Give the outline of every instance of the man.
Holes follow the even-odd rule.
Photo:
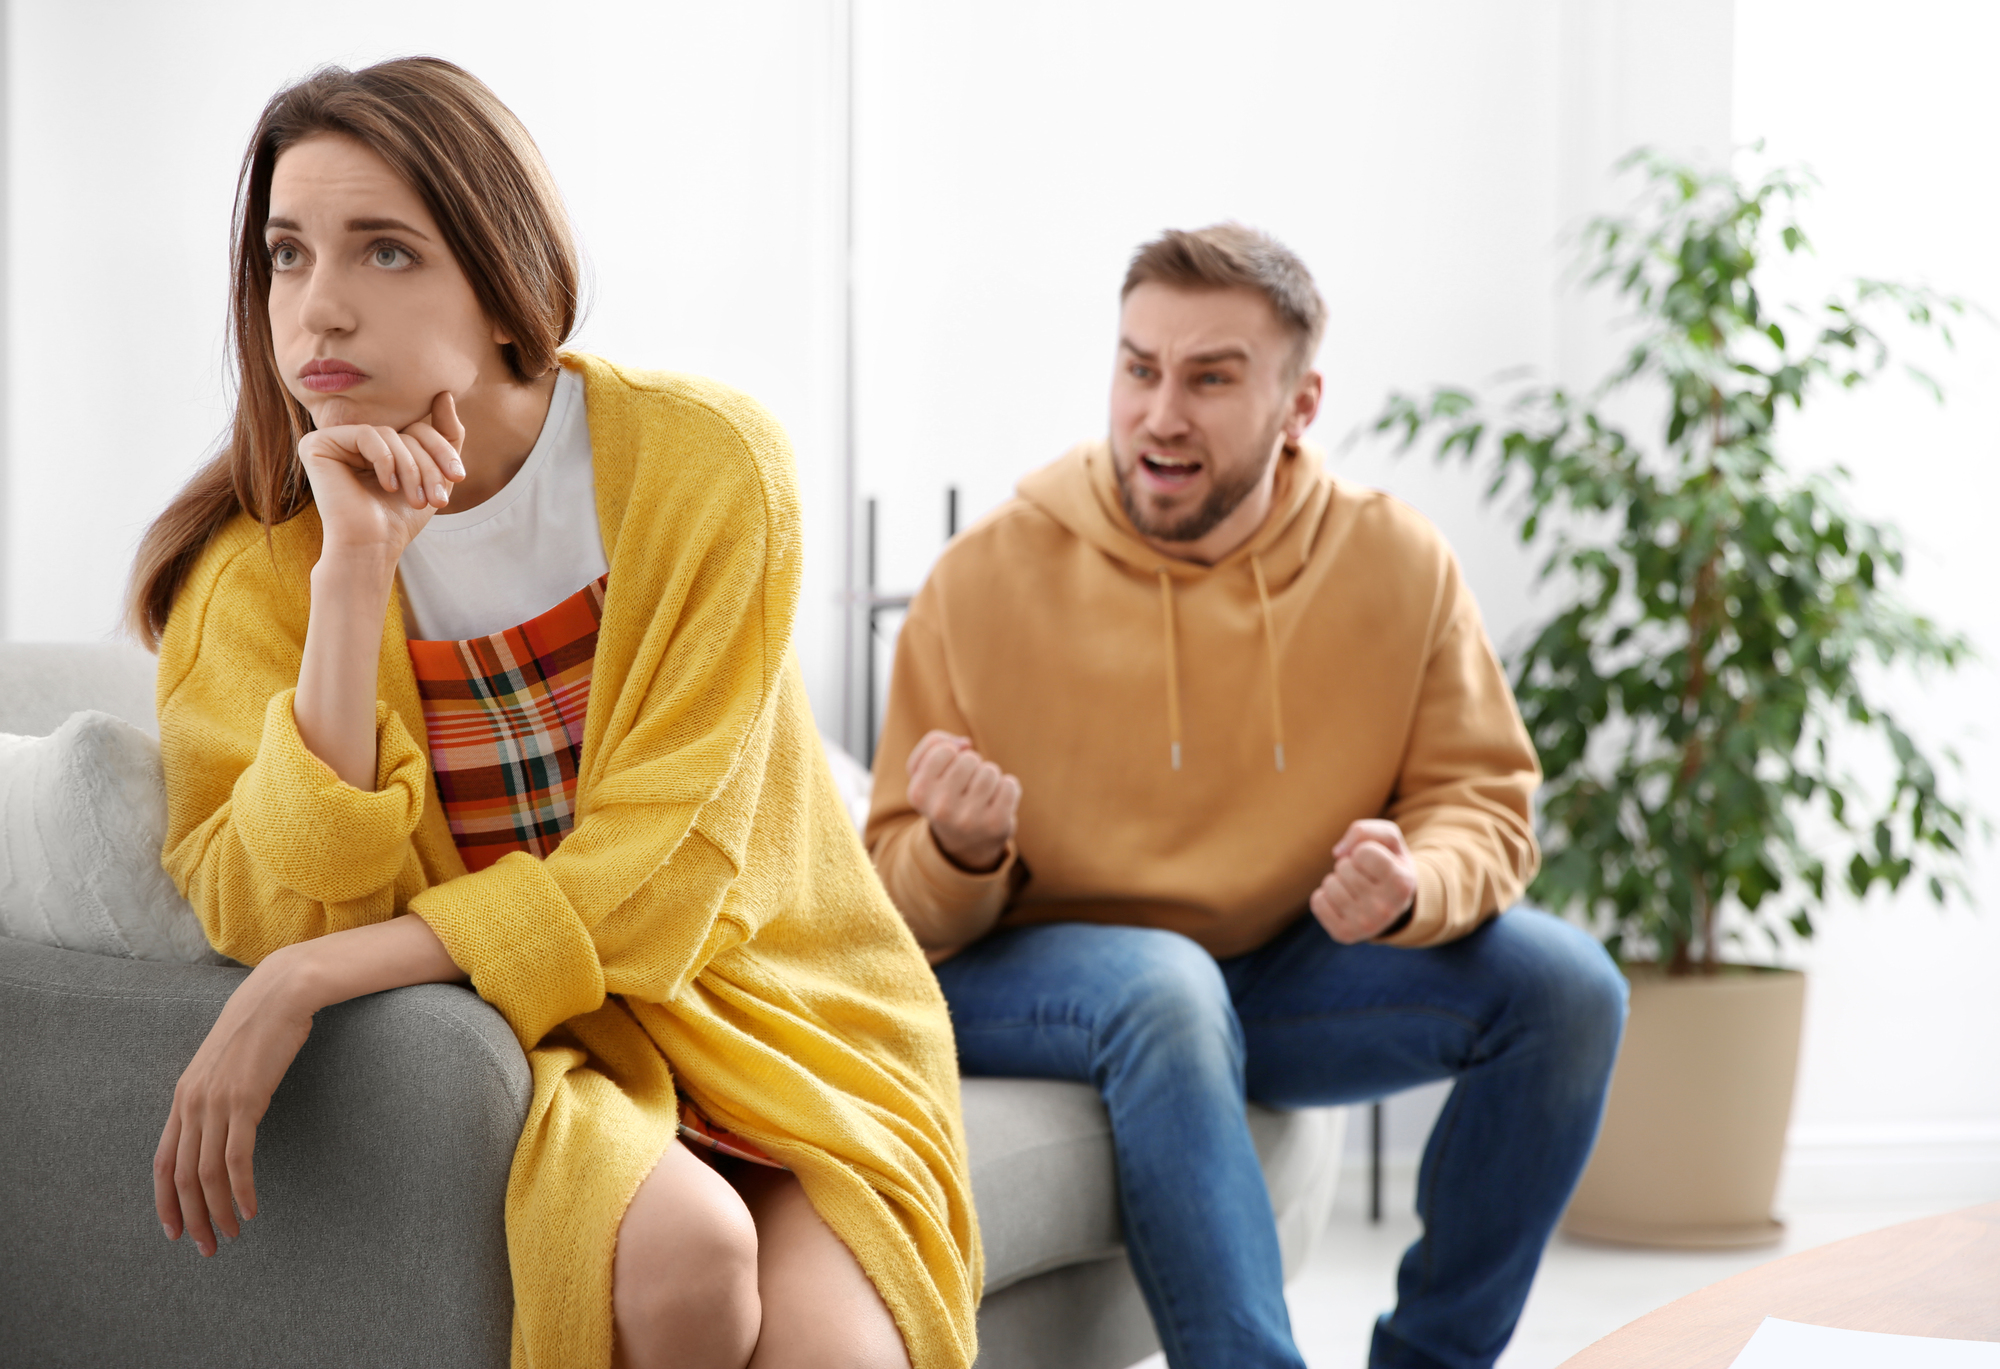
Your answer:
[[[912,606],[897,652],[867,840],[885,884],[937,967],[966,1073],[1089,1080],[1101,1090],[1113,1123],[1125,1233],[1134,1269],[1174,1369],[1302,1366],[1289,1332],[1274,1221],[1243,1112],[1245,1096],[1279,1108],[1358,1102],[1447,1076],[1458,1081],[1427,1145],[1417,1193],[1425,1233],[1402,1260],[1397,1308],[1376,1324],[1373,1366],[1489,1366],[1509,1339],[1544,1245],[1593,1143],[1624,1016],[1624,982],[1591,938],[1516,901],[1539,860],[1529,818],[1539,765],[1459,569],[1437,532],[1405,505],[1330,477],[1300,440],[1320,404],[1323,378],[1311,368],[1326,309],[1303,263],[1268,236],[1226,225],[1164,235],[1136,253],[1124,284],[1108,441],[1087,443],[1021,482],[1017,497],[950,545]]]

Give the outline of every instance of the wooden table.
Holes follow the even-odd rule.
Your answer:
[[[1842,1329],[2000,1342],[2000,1201],[1887,1228],[1788,1256],[1733,1276],[1647,1314],[1567,1360],[1560,1369],[1727,1369],[1766,1316]]]

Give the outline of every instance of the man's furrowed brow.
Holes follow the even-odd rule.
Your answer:
[[[1129,339],[1121,336],[1119,343],[1121,350],[1128,352],[1140,359],[1149,362],[1157,360],[1156,354],[1138,346]]]
[[[1229,346],[1190,356],[1187,360],[1192,365],[1209,365],[1225,361],[1239,361],[1248,362],[1251,358],[1248,350],[1240,346]]]

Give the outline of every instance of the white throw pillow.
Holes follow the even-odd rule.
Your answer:
[[[191,907],[180,895],[159,861],[168,819],[159,744],[137,728],[102,712],[74,713],[55,733],[41,738],[0,734],[0,934],[71,950],[154,961],[233,964],[211,948]]]

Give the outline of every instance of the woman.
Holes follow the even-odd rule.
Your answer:
[[[220,950],[252,966],[179,1083],[154,1164],[156,1203],[169,1240],[188,1232],[205,1256],[255,1214],[254,1129],[320,1007],[395,986],[465,979],[510,1022],[531,1062],[535,1090],[506,1196],[517,1365],[966,1365],[981,1261],[970,1204],[948,1020],[924,960],[873,877],[831,783],[788,644],[799,591],[799,515],[786,439],[755,403],[710,383],[557,353],[575,320],[577,265],[561,202],[528,134],[482,83],[445,61],[417,59],[315,74],[268,104],[246,157],[239,196],[232,315],[241,386],[231,440],[149,531],[134,572],[133,621],[160,649],[159,710],[171,815],[165,862]]]

